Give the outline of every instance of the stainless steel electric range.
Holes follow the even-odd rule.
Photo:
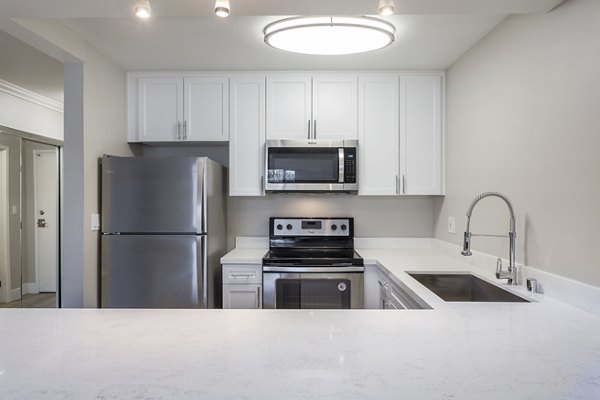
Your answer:
[[[354,218],[269,218],[269,250],[263,259],[263,308],[280,309],[363,309],[364,297],[364,260],[354,251]]]

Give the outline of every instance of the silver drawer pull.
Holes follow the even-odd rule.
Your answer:
[[[230,273],[229,276],[230,278],[237,279],[244,279],[255,278],[256,276],[256,274],[252,273],[250,274],[238,273]]]

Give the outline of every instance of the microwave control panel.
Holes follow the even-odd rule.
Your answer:
[[[344,150],[344,183],[356,183],[356,147],[348,148],[347,146]]]

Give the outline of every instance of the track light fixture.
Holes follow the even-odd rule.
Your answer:
[[[215,14],[218,16],[223,18],[229,16],[230,12],[230,5],[229,0],[216,0],[215,5]]]
[[[379,14],[382,16],[388,16],[394,14],[395,10],[394,0],[380,0],[379,3]]]
[[[140,18],[145,19],[149,18],[151,15],[151,8],[149,0],[136,0],[135,7],[135,15]]]

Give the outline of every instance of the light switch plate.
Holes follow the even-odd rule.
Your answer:
[[[99,231],[100,229],[100,214],[91,214],[91,230],[94,231]]]
[[[456,227],[455,222],[455,217],[448,217],[448,232],[454,234],[455,232]]]
[[[11,214],[13,215],[17,215],[18,213],[18,209],[16,205],[12,205],[11,210]]]

